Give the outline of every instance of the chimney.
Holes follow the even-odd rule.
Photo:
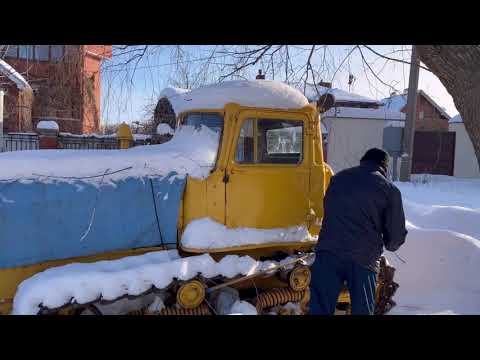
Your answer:
[[[318,85],[326,88],[332,88],[332,83],[330,82],[324,82],[322,81],[318,83]]]
[[[260,70],[259,69],[258,74],[256,77],[257,80],[265,80],[265,76],[266,75],[262,74],[262,70]]]

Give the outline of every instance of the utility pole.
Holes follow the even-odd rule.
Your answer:
[[[419,73],[419,59],[417,55],[416,46],[412,45],[411,63],[410,68],[408,93],[406,118],[403,137],[403,153],[401,157],[400,180],[405,182],[410,180],[412,164],[413,148],[415,129],[416,108]]]

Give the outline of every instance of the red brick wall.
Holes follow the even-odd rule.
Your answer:
[[[441,114],[423,95],[419,94],[417,97],[416,114],[416,124],[415,128],[419,131],[448,131],[448,119],[442,118]],[[405,113],[405,108],[401,110]],[[423,119],[422,116],[422,111],[423,113]]]
[[[102,61],[106,58],[111,58],[112,52],[112,47],[108,45],[86,45],[83,47],[84,53],[84,61],[83,65],[84,77],[84,84],[83,88],[84,94],[83,117],[82,132],[87,133],[98,132],[100,127],[101,84],[100,69]]]
[[[44,87],[35,93],[32,109],[32,118],[30,122],[31,129],[26,129],[19,123],[15,113],[17,106],[18,91],[13,83],[6,87],[5,109],[8,114],[4,121],[4,132],[30,131],[35,129],[40,117],[50,117],[58,123],[61,132],[68,132],[76,134],[98,132],[100,125],[100,107],[101,95],[100,66],[103,59],[112,57],[112,45],[86,45],[80,47],[80,67],[73,73],[69,73],[72,78],[67,81],[71,91],[62,94],[67,98],[72,99],[72,103],[57,109],[54,102],[45,99],[58,99],[51,86]],[[58,64],[44,61],[40,62],[29,60],[8,58],[7,61],[18,71],[35,87],[35,82],[44,79],[50,79],[59,71],[63,71]]]

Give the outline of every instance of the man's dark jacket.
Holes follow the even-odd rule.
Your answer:
[[[387,179],[384,170],[374,162],[368,161],[362,161],[359,166],[344,170],[332,177],[324,201],[324,217],[316,251],[324,250],[332,253],[341,258],[352,260],[358,264],[373,271],[378,271],[378,261],[383,252],[383,247],[390,251],[395,251],[404,243],[407,232],[405,228],[405,219],[401,195],[397,187]]]

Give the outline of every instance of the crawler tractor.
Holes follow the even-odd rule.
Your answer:
[[[233,82],[177,96],[187,105],[178,110],[177,129],[188,126],[199,128],[205,127],[219,135],[218,150],[208,176],[204,178],[166,176],[124,179],[99,193],[87,184],[55,183],[2,181],[0,192],[5,200],[0,208],[0,245],[3,249],[0,256],[0,313],[10,314],[17,297],[31,296],[27,285],[48,271],[52,272],[49,281],[63,269],[73,264],[100,264],[106,268],[115,261],[141,256],[149,253],[178,251],[179,258],[174,261],[192,261],[207,254],[218,264],[232,256],[253,258],[260,264],[269,264],[250,273],[233,275],[196,273],[182,278],[174,277],[160,288],[153,284],[144,291],[118,291],[116,299],[100,291],[92,298],[66,297],[64,303],[48,304],[40,300],[35,312],[39,315],[54,314],[208,315],[228,313],[226,305],[245,300],[260,314],[308,314],[310,269],[323,214],[323,198],[333,172],[323,159],[320,117],[316,107],[293,88],[271,81],[259,80]],[[308,230],[308,237],[283,239],[272,238],[260,243],[231,243],[227,236],[221,246],[207,246],[209,233],[202,234],[206,241],[184,244],[183,237],[186,229],[197,220],[209,218],[229,230],[242,228],[263,230],[288,228],[298,226]],[[398,285],[393,281],[394,269],[382,258],[376,293],[376,314],[387,313],[393,305],[392,297]],[[349,291],[343,290],[338,301],[338,313],[349,313]],[[85,239],[80,238],[93,205],[97,212]],[[203,99],[221,92],[223,103],[197,101],[196,94]],[[167,188],[169,197],[163,203],[154,195]],[[62,281],[63,287],[50,290],[69,293],[69,281]],[[293,93],[298,100],[298,106],[290,105]],[[160,272],[168,265],[154,264]],[[254,100],[244,102],[242,95]],[[78,231],[80,220],[83,227]]]

